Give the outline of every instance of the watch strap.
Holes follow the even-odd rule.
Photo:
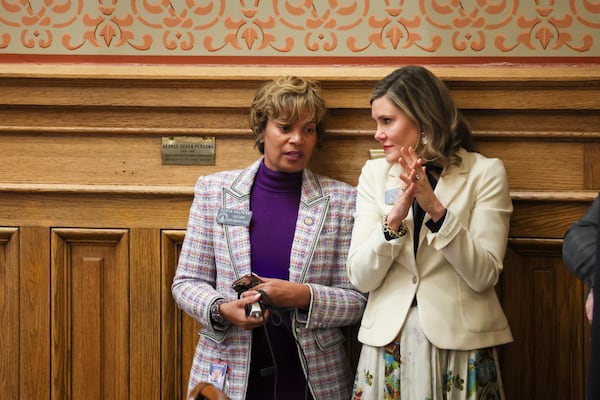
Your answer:
[[[227,327],[229,323],[223,316],[220,311],[220,306],[223,304],[229,302],[224,298],[218,298],[210,305],[210,317],[211,321],[215,327],[223,329]]]

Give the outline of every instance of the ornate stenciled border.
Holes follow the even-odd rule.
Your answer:
[[[461,62],[477,60],[498,61],[600,62],[600,0],[284,0],[98,0],[94,1],[74,0],[53,1],[49,0],[1,0],[0,5],[0,58],[5,60],[17,57],[107,57],[129,57],[151,60],[167,59],[171,62],[207,62],[231,59],[292,63],[377,63],[396,58],[426,59],[430,61]]]

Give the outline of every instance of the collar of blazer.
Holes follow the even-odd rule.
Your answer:
[[[224,203],[225,201],[225,193],[227,193],[227,197],[235,198],[242,201],[249,201],[250,192],[257,172],[259,168],[263,158],[261,158],[248,167],[240,171],[239,175],[233,180],[229,187],[224,187]],[[324,196],[322,188],[316,174],[308,169],[303,170],[301,202],[306,206],[310,206],[312,203],[320,201]]]
[[[294,240],[290,263],[290,280],[302,282],[308,266],[312,259],[312,253],[315,248],[315,244],[324,225],[329,207],[329,196],[324,195],[319,179],[312,171],[305,169],[303,175],[301,201],[298,214],[298,221],[295,235],[298,240]],[[254,179],[260,165],[260,159],[247,168],[242,170],[228,187],[223,187],[222,207],[237,210],[249,210],[250,193]],[[224,230],[232,263],[240,276],[250,272],[250,242],[248,226],[227,226]]]

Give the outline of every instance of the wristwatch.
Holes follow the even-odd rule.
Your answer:
[[[210,309],[210,317],[212,322],[215,327],[220,328],[226,328],[229,322],[225,320],[220,311],[220,306],[223,304],[229,302],[224,298],[218,298],[211,304]]]

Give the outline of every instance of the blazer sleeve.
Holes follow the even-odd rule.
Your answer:
[[[356,193],[355,188],[349,185],[335,182],[321,178],[329,188],[331,201],[326,225],[320,235],[318,248],[315,252],[313,259],[313,265],[307,277],[308,285],[311,292],[311,301],[308,312],[298,312],[297,319],[307,328],[327,328],[348,326],[359,321],[362,315],[367,297],[352,286],[347,276],[345,267],[350,243],[355,207]]]
[[[564,236],[562,257],[566,267],[575,274],[578,278],[592,288],[594,284],[594,271],[596,255],[598,224],[598,215],[600,207],[600,195],[598,195],[590,207],[583,216],[569,227]]]
[[[402,238],[386,242],[382,228],[383,216],[386,212],[383,198],[378,198],[375,193],[384,193],[385,189],[384,184],[387,173],[380,160],[368,160],[363,167],[358,181],[356,210],[347,265],[347,272],[352,284],[362,292],[371,292],[381,285],[394,261],[406,253],[403,248],[407,247],[412,248],[411,232]]]
[[[214,188],[223,186],[210,181],[211,177],[200,177],[197,181],[194,192],[194,199],[190,210],[187,228],[172,286],[172,293],[175,301],[181,309],[201,324],[206,331],[215,331],[210,321],[210,305],[220,296],[215,288],[217,271],[214,253],[214,220],[218,203],[218,195],[219,191]]]

